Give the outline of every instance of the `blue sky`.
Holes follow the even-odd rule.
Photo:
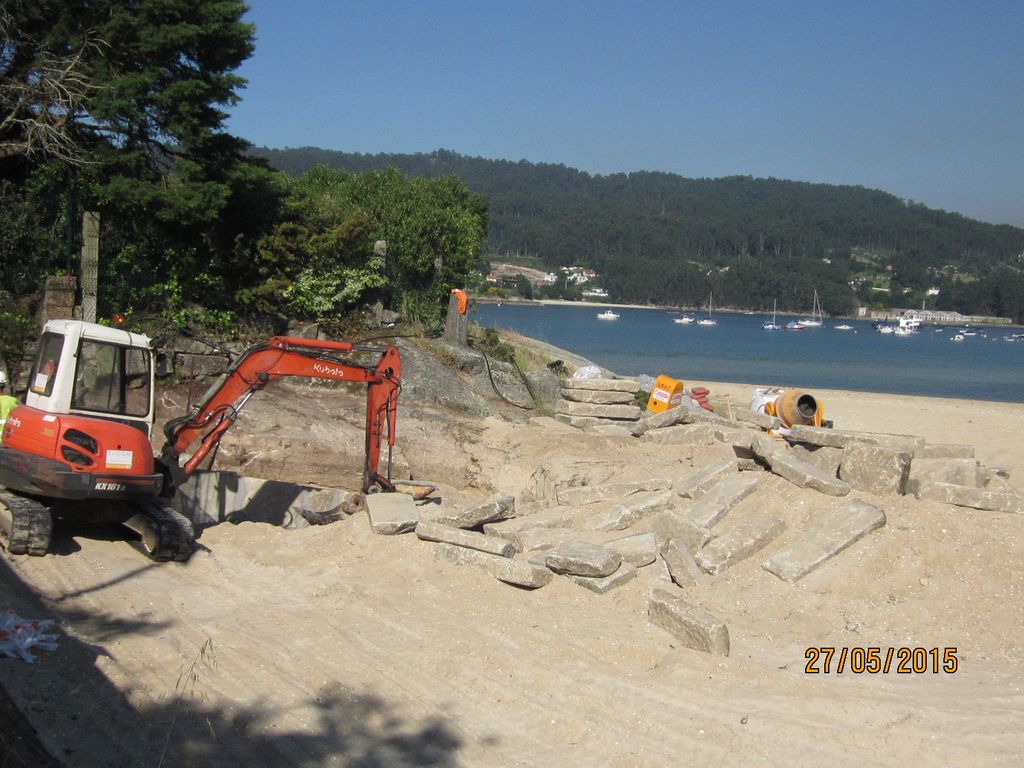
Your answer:
[[[655,169],[691,177],[748,175],[870,187],[986,221],[1024,226],[1024,1],[918,2],[914,0],[819,2],[667,2],[428,0],[406,2],[325,0],[251,0],[247,19],[256,25],[256,51],[238,72],[249,81],[227,123],[229,130],[257,145],[277,148],[310,146],[354,152],[428,152],[442,147],[470,156],[562,164],[596,174]]]

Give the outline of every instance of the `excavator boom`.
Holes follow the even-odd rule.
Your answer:
[[[398,394],[400,390],[401,364],[397,349],[354,345],[346,342],[277,336],[246,351],[231,368],[206,394],[202,402],[186,416],[167,422],[164,428],[166,441],[160,458],[178,483],[191,475],[218,444],[250,397],[275,379],[288,376],[367,383],[367,390],[363,492],[369,491],[375,484],[386,490],[393,490],[390,475],[390,448],[394,445]],[[340,356],[353,352],[378,354],[379,358],[374,365],[364,365]],[[389,467],[383,475],[380,471],[380,451],[385,438],[389,447]],[[179,464],[179,457],[198,441],[198,445],[184,464]]]

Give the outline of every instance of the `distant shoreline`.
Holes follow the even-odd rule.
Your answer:
[[[488,304],[506,304],[520,306],[564,306],[656,310],[679,313],[698,313],[707,312],[704,308],[689,308],[661,305],[621,304],[607,302],[548,299],[503,298],[484,296],[470,296],[474,302]],[[986,323],[975,321],[966,321],[958,323],[929,323],[929,325],[990,327],[995,328],[1024,328],[1024,326],[1011,323]],[[713,313],[751,315],[771,315],[772,311],[742,310],[727,308],[716,308]],[[827,317],[826,321],[855,320],[871,321],[873,318],[848,315],[842,316],[836,315]],[[775,314],[793,318],[816,317],[812,313],[788,311],[780,311]],[[891,318],[887,315],[887,319],[895,319],[900,313],[893,309]]]

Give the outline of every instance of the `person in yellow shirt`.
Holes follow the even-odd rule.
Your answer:
[[[0,443],[3,443],[3,433],[6,423],[7,418],[17,405],[17,401],[14,397],[7,394],[7,377],[5,372],[0,371]]]

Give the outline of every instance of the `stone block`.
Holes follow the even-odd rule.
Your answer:
[[[984,486],[981,466],[977,460],[972,458],[935,458],[931,459],[918,457],[913,460],[910,467],[907,488],[907,493],[916,493],[916,489],[923,483],[937,482],[976,488]]]
[[[577,402],[561,399],[556,405],[556,413],[570,416],[635,421],[640,418],[641,412],[639,406],[622,404],[605,405]]]
[[[655,515],[645,522],[644,527],[649,527],[651,531],[655,533],[660,548],[669,540],[676,539],[683,543],[687,550],[692,555],[696,554],[706,543],[714,538],[715,534],[708,529],[695,523],[678,510],[666,510]]]
[[[415,531],[417,537],[423,540],[446,543],[473,549],[504,557],[511,557],[518,549],[514,543],[498,537],[433,522],[421,520],[417,525]]]
[[[716,440],[713,426],[705,423],[696,423],[692,424],[680,424],[663,428],[647,430],[642,437],[646,440],[657,444],[706,446],[714,444]]]
[[[546,511],[493,523],[484,524],[483,531],[487,535],[497,536],[515,542],[519,531],[534,527],[555,528],[567,528],[573,525],[577,517],[574,510],[563,507],[555,507]]]
[[[741,408],[736,410],[735,417],[738,422],[751,424],[759,428],[766,430],[778,430],[781,426],[781,419],[777,416],[770,416],[764,413]]]
[[[762,567],[785,581],[794,582],[807,574],[872,531],[885,525],[886,519],[884,511],[880,508],[862,501],[854,500],[824,514],[816,526],[805,533],[797,540],[765,561]]]
[[[676,480],[672,486],[676,493],[683,498],[698,499],[721,480],[734,475],[738,472],[737,460],[724,460],[719,462],[706,466],[684,478]]]
[[[776,451],[769,455],[766,459],[772,472],[792,483],[798,487],[812,489],[828,495],[837,496],[846,496],[850,491],[849,484],[815,465],[793,456],[790,452]]]
[[[660,554],[668,569],[671,580],[681,587],[690,587],[698,584],[702,575],[701,570],[685,543],[678,539],[668,539],[660,549]]]
[[[620,554],[606,547],[576,540],[564,543],[546,553],[544,562],[548,568],[557,573],[591,577],[603,577],[611,575],[623,562]]]
[[[553,549],[565,543],[580,540],[579,533],[567,528],[556,528],[534,527],[524,529],[517,532],[515,542],[520,549],[525,552],[540,550],[548,550]]]
[[[637,576],[637,568],[624,561],[614,572],[604,577],[591,577],[569,574],[564,576],[574,583],[598,594],[603,594],[627,583]]]
[[[627,497],[640,492],[662,491],[671,487],[671,481],[665,478],[646,478],[641,480],[570,487],[557,490],[556,495],[559,505],[570,506],[582,506],[612,499]]]
[[[703,609],[688,602],[681,597],[663,589],[653,589],[651,595],[648,608],[648,616],[654,624],[669,632],[687,648],[728,657],[730,644],[728,630],[723,622]]]
[[[758,552],[781,534],[785,528],[785,522],[778,518],[769,518],[765,520],[744,520],[709,543],[697,553],[696,562],[703,570],[712,575],[716,575],[728,568]]]
[[[495,498],[466,510],[447,515],[441,515],[433,518],[433,522],[465,529],[475,528],[484,524],[496,522],[516,517],[515,500],[514,496],[503,496]]]
[[[408,532],[415,529],[420,520],[418,511],[412,496],[402,493],[378,493],[366,495],[366,504],[371,530],[375,533],[383,535],[392,535]]]
[[[553,572],[541,564],[525,559],[504,557],[451,544],[441,543],[437,549],[437,556],[457,565],[465,565],[481,568],[500,581],[526,588],[539,588],[549,583],[553,577]]]
[[[838,476],[839,468],[845,454],[843,449],[824,446],[817,446],[800,443],[795,443],[792,448],[792,454],[799,459],[815,465],[833,476]]]
[[[915,458],[920,459],[975,459],[975,451],[974,446],[963,444],[932,444],[926,443],[923,450],[919,452]]]
[[[899,495],[904,494],[913,454],[879,445],[854,440],[845,450],[839,469],[839,477],[853,488],[876,495]]]
[[[562,382],[562,388],[573,390],[596,390],[624,392],[634,394],[639,391],[639,383],[632,379],[610,379],[606,378],[584,379],[569,378]]]
[[[1007,512],[1020,514],[1024,513],[1024,497],[1010,490],[991,490],[983,488],[973,488],[941,482],[924,481],[917,484],[914,491],[917,498],[982,510]]]
[[[699,527],[708,528],[713,526],[744,498],[754,492],[759,482],[759,477],[752,475],[742,475],[738,474],[721,480],[683,511],[686,518]]]
[[[676,502],[677,498],[671,489],[652,493],[638,493],[619,503],[597,513],[591,515],[583,520],[582,527],[591,530],[622,530],[658,512],[671,508]]]
[[[604,545],[619,553],[623,561],[639,568],[655,562],[658,554],[657,536],[652,532],[644,532],[606,541]]]
[[[735,448],[749,450],[752,436],[755,432],[751,429],[712,424],[713,433],[716,441],[731,446]]]
[[[634,395],[627,392],[581,389],[567,389],[563,388],[560,393],[563,399],[574,402],[606,405],[611,404],[633,404]]]

